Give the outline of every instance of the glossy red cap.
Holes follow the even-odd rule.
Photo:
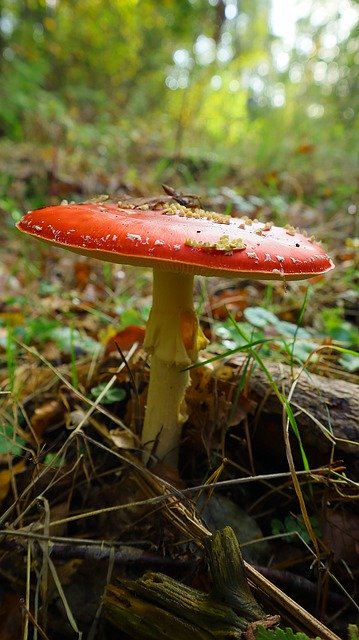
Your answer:
[[[35,210],[26,214],[17,225],[18,229],[37,238],[78,253],[111,262],[143,266],[178,272],[217,276],[297,280],[325,273],[333,268],[334,264],[321,246],[289,226],[283,228],[243,218],[236,218],[199,209],[189,209],[178,204],[163,205],[161,209],[149,209],[147,204],[136,208],[123,204],[83,203],[52,206]]]

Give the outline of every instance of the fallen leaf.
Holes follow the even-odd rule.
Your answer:
[[[326,519],[323,525],[323,537],[333,553],[336,560],[340,559],[348,563],[349,566],[356,566],[358,561],[359,553],[359,518],[357,514],[353,513],[351,514],[345,511],[341,510],[334,511],[329,509],[326,513]]]
[[[0,471],[0,501],[2,501],[7,495],[9,491],[12,478],[16,475],[24,471],[25,469],[25,460],[21,460],[10,468],[6,469]]]
[[[135,440],[134,435],[128,430],[119,429],[115,429],[110,431],[108,435],[110,439],[117,448],[127,450],[136,448]]]
[[[41,437],[44,431],[49,427],[53,426],[62,422],[64,418],[65,408],[63,404],[55,399],[53,399],[46,402],[39,407],[36,408],[31,418],[31,424],[34,431],[37,436]]]
[[[118,332],[109,339],[106,346],[105,356],[114,351],[118,351],[118,347],[123,351],[128,351],[136,341],[140,345],[143,343],[145,334],[145,328],[142,326],[130,325],[122,330]]]
[[[247,290],[241,290],[234,292],[230,289],[228,289],[215,294],[210,301],[211,310],[214,319],[220,320],[224,320],[228,318],[228,312],[237,320],[241,319],[243,310],[249,305],[249,295]]]

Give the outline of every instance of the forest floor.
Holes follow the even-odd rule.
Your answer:
[[[149,150],[141,168],[87,172],[86,162],[65,170],[52,149],[3,144],[0,148],[1,185],[0,338],[0,553],[0,640],[36,637],[62,640],[83,637],[105,639],[115,637],[103,593],[120,579],[136,579],[147,570],[163,572],[207,593],[209,580],[204,551],[194,532],[202,527],[214,532],[230,524],[241,542],[243,557],[248,563],[341,638],[356,638],[359,611],[356,605],[359,549],[358,482],[359,336],[356,207],[350,195],[307,176],[273,172],[243,181],[236,166],[218,174],[210,163],[190,158],[155,158]],[[211,346],[202,356],[202,367],[192,369],[192,384],[187,396],[188,419],[183,433],[179,476],[163,468],[158,476],[142,467],[137,447],[148,382],[148,362],[142,344],[151,301],[151,271],[96,262],[22,238],[13,225],[27,209],[67,199],[81,201],[107,192],[119,200],[125,195],[144,198],[161,192],[161,183],[198,195],[204,208],[302,228],[322,241],[337,266],[333,272],[305,283],[274,283],[198,278],[196,285],[197,310]],[[304,618],[286,609],[285,601],[273,602],[247,574],[257,596],[267,613],[280,613],[283,625],[311,634]],[[293,417],[287,429],[289,403]],[[257,347],[248,349],[245,344],[255,340]]]

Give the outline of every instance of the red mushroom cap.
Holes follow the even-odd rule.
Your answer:
[[[209,276],[248,277],[252,278],[298,280],[327,272],[334,267],[333,262],[318,244],[289,226],[282,228],[243,218],[235,218],[198,209],[188,209],[178,204],[171,204],[160,209],[138,208],[125,208],[125,204],[84,203],[52,206],[32,211],[26,214],[17,225],[20,230],[52,244],[85,255],[112,262],[150,267],[177,272],[202,274]]]

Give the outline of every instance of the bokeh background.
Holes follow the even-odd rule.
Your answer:
[[[180,186],[202,183],[208,188],[231,180],[236,187],[254,191],[282,190],[298,195],[333,198],[348,199],[348,207],[356,189],[358,82],[358,27],[359,5],[357,0],[129,0],[3,0],[0,5],[0,137],[1,198],[18,202],[23,196],[37,199],[39,183],[45,199],[49,174],[65,182],[74,176],[84,192],[138,188],[146,193],[156,184],[167,179]],[[35,185],[22,184],[19,165],[31,156]],[[48,180],[42,184],[44,169]]]

